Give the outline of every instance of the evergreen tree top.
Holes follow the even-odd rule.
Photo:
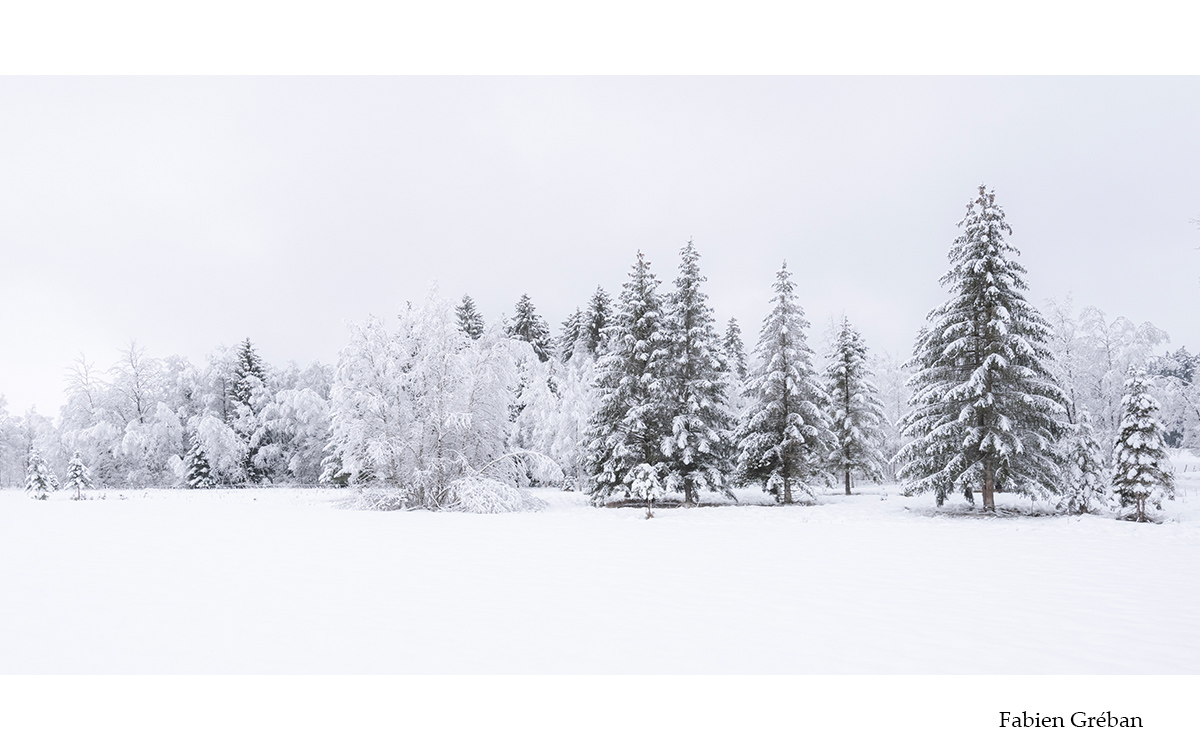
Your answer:
[[[478,310],[472,298],[464,293],[460,304],[456,309],[458,328],[473,340],[478,340],[483,334],[485,326],[483,316]]]
[[[550,337],[550,329],[544,319],[538,315],[528,294],[523,294],[516,304],[514,318],[507,326],[507,335],[512,338],[530,343],[540,360],[545,361],[549,360]]]

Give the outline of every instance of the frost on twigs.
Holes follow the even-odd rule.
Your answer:
[[[424,510],[482,513],[530,512],[543,510],[546,506],[545,502],[522,489],[530,480],[545,483],[561,480],[562,472],[556,463],[544,455],[527,451],[519,451],[502,456],[480,469],[451,481],[440,490],[433,483],[422,487],[370,486],[362,488],[356,497],[348,503],[348,507],[369,510]]]

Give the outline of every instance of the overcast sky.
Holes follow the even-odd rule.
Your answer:
[[[564,317],[601,285],[615,296],[640,248],[667,289],[674,275],[678,249],[692,237],[701,253],[707,291],[721,321],[736,315],[752,348],[779,264],[787,259],[817,340],[829,317],[844,313],[862,329],[870,347],[907,355],[926,313],[945,298],[937,282],[967,204],[982,181],[993,186],[1014,230],[1035,304],[1072,292],[1077,306],[1098,305],[1110,315],[1151,321],[1171,334],[1171,348],[1200,349],[1200,231],[1190,220],[1200,216],[1200,78],[574,78],[0,78],[0,388],[11,412],[58,413],[66,369],[80,353],[106,367],[133,338],[152,356],[183,354],[198,364],[216,347],[250,337],[270,363],[334,361],[347,338],[345,321],[392,315],[436,281],[447,297],[471,293],[490,322],[527,292],[557,333]]]

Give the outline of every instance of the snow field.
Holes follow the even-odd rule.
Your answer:
[[[353,511],[338,507],[352,492],[296,489],[92,491],[82,503],[61,492],[43,503],[16,491],[0,491],[0,673],[1195,673],[1200,671],[1198,577],[1200,569],[1200,473],[1180,476],[1192,497],[1166,503],[1164,524],[1133,524],[1097,517],[971,517],[933,512],[932,498],[902,498],[894,488],[865,488],[856,496],[822,495],[817,506],[663,508],[648,522],[640,508],[595,509],[578,493],[536,490],[550,505],[545,512],[495,515]]]

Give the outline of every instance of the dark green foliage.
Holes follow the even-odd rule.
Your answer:
[[[200,443],[198,436],[193,433],[189,442],[189,449],[184,458],[185,470],[184,482],[187,487],[193,489],[201,489],[213,487],[215,483],[212,474],[211,467]]]
[[[559,338],[558,347],[560,357],[563,362],[569,361],[573,355],[582,333],[583,312],[577,307],[564,321],[562,333]]]
[[[585,343],[587,351],[594,356],[598,357],[602,351],[607,340],[606,328],[612,321],[611,299],[604,289],[598,286],[591,298],[580,322],[580,336]]]
[[[756,481],[785,504],[793,502],[793,489],[797,488],[812,497],[811,481],[828,478],[825,465],[832,439],[825,413],[827,398],[820,386],[804,332],[809,325],[795,297],[794,286],[785,262],[773,287],[776,294],[771,311],[765,320],[755,352],[758,364],[749,375],[745,393],[751,402],[738,427],[738,471],[740,482]]]
[[[725,446],[732,420],[726,408],[724,375],[727,368],[721,340],[715,329],[715,317],[700,286],[706,280],[699,270],[699,254],[691,241],[680,251],[680,264],[674,290],[667,302],[664,328],[669,349],[665,388],[667,419],[671,428],[663,440],[667,486],[674,490],[683,490],[685,505],[695,504],[699,489],[724,490],[731,467],[728,462],[730,452]]]
[[[1174,484],[1161,426],[1157,418],[1159,403],[1149,394],[1149,383],[1144,372],[1131,369],[1125,384],[1125,394],[1122,400],[1122,418],[1112,460],[1112,494],[1122,508],[1129,510],[1133,519],[1140,522],[1147,521],[1147,502],[1157,491],[1172,497]]]
[[[1054,445],[1065,432],[1059,416],[1065,413],[1066,398],[1048,370],[1050,329],[1038,311],[1025,300],[1025,269],[1009,256],[1019,253],[1006,239],[1012,232],[993,193],[982,186],[959,226],[965,229],[948,254],[952,268],[940,281],[951,290],[951,299],[928,314],[929,325],[920,332],[909,367],[916,370],[909,412],[902,421],[908,442],[898,455],[904,466],[899,470],[909,492],[933,490],[940,500],[957,490],[980,487],[985,510],[994,510],[994,492],[1001,489],[1033,496],[1050,494],[1059,488],[1060,468]]]
[[[482,314],[478,311],[472,298],[468,295],[464,294],[461,302],[456,309],[458,329],[475,341],[482,336],[485,326]]]
[[[878,482],[881,477],[884,460],[879,449],[883,442],[883,406],[878,398],[869,367],[867,349],[858,331],[843,317],[830,356],[830,361],[825,374],[825,388],[830,400],[830,427],[834,439],[830,456],[831,468],[843,478],[845,495],[851,494],[851,478],[854,471]]]
[[[741,330],[736,318],[729,318],[723,340],[724,353],[729,367],[736,376],[738,382],[744,381],[747,374],[747,360]]]
[[[506,333],[510,338],[527,342],[532,346],[540,361],[546,362],[549,358],[551,345],[549,328],[545,321],[536,311],[532,302],[527,294],[523,294],[516,304],[514,319],[509,323]]]
[[[638,475],[642,484],[648,483],[647,469],[661,477],[663,470],[662,438],[669,433],[664,390],[669,363],[669,352],[662,321],[662,301],[657,289],[659,282],[651,272],[649,264],[639,250],[628,281],[623,285],[614,320],[606,329],[608,344],[599,362],[597,383],[600,404],[590,423],[588,432],[589,466],[593,476],[592,498],[597,502],[615,492],[630,493],[635,480],[634,469],[644,466]]]

